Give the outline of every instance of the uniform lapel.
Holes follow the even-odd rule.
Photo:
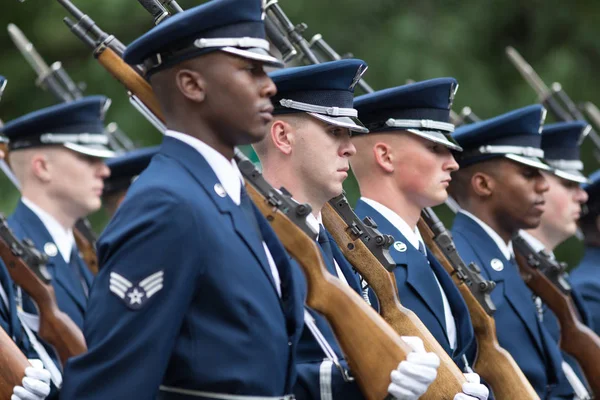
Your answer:
[[[83,312],[86,307],[86,300],[81,283],[74,275],[70,267],[65,261],[59,251],[50,234],[42,222],[33,211],[20,201],[14,213],[9,219],[9,226],[16,230],[17,224],[22,233],[21,237],[31,239],[36,247],[48,256],[47,266],[55,284],[61,286]],[[57,250],[48,254],[46,249],[53,248]]]
[[[536,309],[533,301],[531,292],[519,275],[518,268],[513,262],[506,259],[492,238],[482,229],[480,225],[465,215],[459,213],[455,219],[453,230],[459,231],[464,235],[469,238],[475,251],[484,264],[482,266],[488,273],[491,280],[498,283],[504,282],[503,286],[503,296],[526,326],[538,349],[541,355],[545,358],[545,351],[540,334],[540,328]],[[503,264],[503,268],[499,271],[491,267],[493,260],[500,260]]]
[[[221,184],[210,166],[203,156],[194,148],[176,139],[169,137],[165,137],[159,153],[164,154],[180,163],[196,180],[203,188],[209,197],[221,213],[229,215],[235,230],[240,239],[243,241],[255,257],[267,279],[271,282],[272,287],[276,291],[274,282],[266,254],[261,239],[257,235],[255,230],[250,224],[240,207],[235,204],[229,196],[220,196],[215,188]],[[265,218],[261,215],[257,215],[258,221]]]
[[[456,348],[460,351],[452,356],[457,360],[469,349],[471,344],[475,337],[473,327],[468,309],[464,301],[452,279],[438,261],[433,257],[432,252],[428,250],[428,257],[431,267],[438,279],[446,295],[455,320],[457,332],[457,344]]]
[[[0,266],[0,283],[7,297],[8,304],[4,304],[4,300],[0,299],[0,309],[5,316],[7,323],[9,323],[9,330],[7,333],[14,338],[16,343],[20,343],[20,338],[22,333],[16,309],[15,295],[11,278],[10,277],[4,266]]]

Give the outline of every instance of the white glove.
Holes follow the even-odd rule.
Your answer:
[[[405,336],[400,337],[414,350],[408,354],[406,359],[399,364],[397,369],[391,372],[391,383],[388,388],[388,393],[398,400],[415,400],[425,393],[437,375],[437,370],[440,364],[440,358],[434,353],[426,353],[423,342],[419,337]]]
[[[467,382],[462,385],[462,393],[457,393],[453,400],[487,400],[489,395],[489,389],[485,386],[480,383],[480,376],[475,373],[465,373],[464,375],[467,381]]]
[[[15,386],[10,400],[43,400],[50,394],[50,373],[44,369],[42,362],[39,360],[35,359],[33,360],[29,360],[32,366],[25,369],[25,376],[22,381],[22,386]]]

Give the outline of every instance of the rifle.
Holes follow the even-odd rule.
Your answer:
[[[84,337],[81,331],[68,316],[58,308],[54,291],[50,282],[51,277],[46,268],[46,257],[39,252],[30,240],[19,241],[11,231],[4,216],[0,215],[0,257],[5,263],[12,280],[26,292],[35,302],[39,310],[40,320],[40,327],[38,333],[41,338],[55,348],[63,364],[71,357],[81,354],[87,350]]]
[[[571,289],[568,283],[564,278],[564,267],[550,257],[547,253],[535,251],[520,235],[516,235],[512,240],[516,255],[516,259],[522,278],[530,289],[543,300],[557,317],[560,328],[560,337],[559,342],[560,348],[575,358],[581,367],[594,395],[600,395],[600,367],[598,363],[600,356],[600,338],[589,328],[582,323],[570,294]]]
[[[538,96],[539,101],[548,109],[550,110],[558,121],[587,120],[577,106],[567,94],[559,83],[555,81],[549,89],[530,64],[529,65],[513,47],[507,46],[506,53],[509,59],[527,82],[534,90]],[[590,130],[588,135],[597,149],[594,153],[597,160],[600,161],[600,137],[596,131]]]
[[[478,350],[474,368],[492,388],[495,396],[499,400],[522,399],[539,399],[539,397],[511,355],[504,349],[500,345],[497,338],[495,321],[493,315],[496,309],[491,298],[490,294],[495,287],[495,282],[483,280],[480,268],[474,263],[466,265],[458,253],[450,233],[444,226],[432,209],[427,208],[422,211],[422,216],[417,225],[427,246],[451,277],[458,288],[469,310],[477,340]]]
[[[36,85],[49,92],[60,102],[69,102],[83,97],[82,89],[85,85],[82,83],[76,84],[63,67],[61,62],[58,61],[49,66],[40,55],[32,44],[25,36],[21,30],[14,24],[8,24],[8,30],[9,34],[15,45],[39,77],[36,81]],[[106,131],[110,146],[117,151],[132,151],[135,147],[133,143],[118,127],[115,123],[108,123]]]
[[[265,6],[266,18],[268,29],[266,30],[268,38],[278,49],[283,56],[286,63],[291,60],[296,55],[301,55],[304,60],[311,64],[319,64],[321,62],[317,55],[312,49],[315,48],[331,60],[339,60],[343,58],[323,39],[322,35],[318,34],[314,35],[310,42],[305,39],[303,34],[308,27],[304,22],[294,26],[287,16],[279,5],[277,0],[270,0]],[[357,84],[365,93],[372,93],[374,90],[362,78]],[[297,51],[293,52],[294,47]]]
[[[345,257],[369,284],[376,294],[379,301],[381,317],[400,335],[417,336],[423,340],[426,350],[437,354],[441,361],[437,377],[422,398],[427,399],[452,399],[456,394],[461,392],[465,378],[458,367],[425,326],[414,312],[402,306],[398,294],[395,277],[392,272],[396,265],[390,257],[388,248],[394,240],[391,236],[382,234],[378,231],[376,223],[367,217],[364,222],[359,219],[350,206],[344,194],[342,194],[329,201],[322,210],[323,223],[341,249]]]
[[[104,68],[116,79],[127,88],[130,101],[134,108],[139,112],[162,133],[166,130],[163,123],[162,112],[149,84],[142,76],[144,72],[139,66],[131,67],[122,60],[122,56],[125,46],[113,36],[100,29],[91,18],[78,9],[70,0],[56,0],[74,17],[75,21],[66,16],[63,20],[72,32],[93,50],[93,55]]]
[[[477,115],[473,113],[472,109],[467,106],[462,109],[460,113],[456,113],[451,110],[450,119],[456,127],[463,125],[481,121],[481,120]]]
[[[399,363],[405,359],[410,350],[393,329],[358,295],[347,285],[342,283],[327,271],[320,251],[315,240],[316,234],[306,221],[306,215],[311,211],[310,206],[296,203],[286,191],[278,192],[267,182],[253,164],[239,152],[236,152],[236,160],[247,183],[246,187],[250,196],[261,212],[268,220],[286,249],[299,263],[306,277],[308,285],[307,305],[325,316],[332,328],[353,374],[365,397],[370,400],[380,400],[386,398],[390,379],[390,371],[396,369]],[[437,399],[451,399],[461,389],[458,383],[458,390],[452,392],[451,396],[437,397]]]

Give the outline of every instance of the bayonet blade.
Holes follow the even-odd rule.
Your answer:
[[[8,25],[8,31],[11,38],[19,50],[37,74],[40,79],[42,79],[51,73],[49,66],[43,59],[32,44],[18,27],[12,23]]]

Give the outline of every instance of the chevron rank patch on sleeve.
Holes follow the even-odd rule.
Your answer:
[[[152,274],[135,284],[116,272],[111,272],[110,277],[110,291],[122,300],[129,309],[138,310],[144,306],[151,297],[163,288],[164,275],[164,271],[160,271]]]

